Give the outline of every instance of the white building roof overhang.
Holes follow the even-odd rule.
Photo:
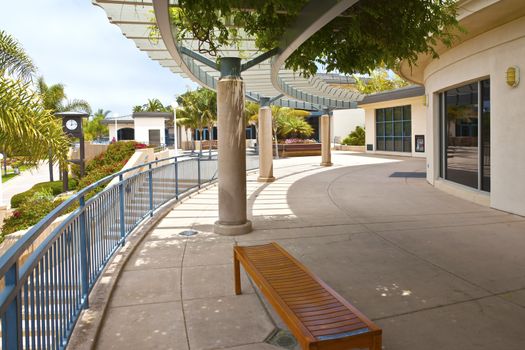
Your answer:
[[[270,98],[272,103],[288,107],[311,110],[357,108],[357,102],[364,98],[359,92],[332,86],[321,76],[306,78],[295,72],[284,67],[285,60],[306,40],[325,25],[356,3],[359,0],[328,0],[320,1],[312,0],[303,9],[296,22],[297,24],[287,32],[279,47],[269,52],[262,52],[255,46],[255,38],[244,35],[234,47],[222,47],[219,53],[221,57],[241,57],[242,69],[242,77],[245,83],[247,98],[258,103],[262,97]],[[133,41],[140,50],[146,52],[150,58],[175,73],[192,80],[202,86],[215,90],[220,74],[215,63],[217,58],[199,51],[199,42],[190,36],[178,42],[176,38],[176,29],[170,21],[169,7],[178,6],[176,0],[93,0],[93,3],[104,9],[111,23],[118,25],[125,36]],[[161,38],[155,38],[151,36],[152,28],[156,25]]]

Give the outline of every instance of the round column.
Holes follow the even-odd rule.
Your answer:
[[[217,83],[218,141],[218,200],[219,220],[215,222],[214,229],[215,233],[223,235],[237,235],[249,233],[252,229],[252,224],[247,218],[246,177],[246,139],[245,135],[246,123],[244,115],[244,84],[240,76],[240,59],[224,58],[221,61],[221,77]]]
[[[332,166],[331,158],[330,141],[330,118],[328,114],[323,114],[320,118],[321,149],[322,157],[321,166]]]
[[[270,106],[261,104],[259,111],[258,121],[259,137],[259,173],[258,182],[272,182],[276,179],[273,175],[273,160],[272,127],[272,114]]]

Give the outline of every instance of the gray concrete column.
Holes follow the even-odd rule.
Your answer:
[[[271,108],[268,106],[262,106],[259,110],[258,124],[259,150],[259,173],[258,182],[272,182],[276,179],[273,175],[273,153],[272,130],[272,117]]]
[[[214,229],[215,233],[225,235],[237,235],[249,233],[252,229],[251,223],[247,218],[246,177],[246,143],[245,134],[246,122],[244,116],[244,84],[240,76],[226,76],[220,78],[217,85],[218,139],[218,178],[219,220],[215,222]]]
[[[332,164],[331,160],[330,139],[330,119],[329,115],[325,114],[320,117],[320,133],[322,156],[321,166],[331,166]]]

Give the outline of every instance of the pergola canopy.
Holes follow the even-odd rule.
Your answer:
[[[257,102],[264,98],[270,98],[272,103],[282,106],[310,110],[355,108],[364,95],[352,90],[338,87],[329,84],[338,77],[331,74],[329,82],[323,74],[307,78],[284,67],[284,62],[300,45],[321,28],[359,0],[327,0],[325,1],[311,1],[305,5],[298,18],[295,26],[290,28],[277,49],[266,52],[260,50],[256,47],[254,38],[247,35],[241,29],[239,33],[241,38],[235,46],[222,47],[219,52],[220,57],[237,57],[241,59],[242,69],[242,77],[245,83],[247,98]],[[118,25],[125,36],[133,41],[140,50],[146,52],[148,56],[173,72],[191,80],[202,86],[215,90],[220,73],[216,64],[216,58],[199,50],[199,43],[194,37],[185,37],[179,43],[176,39],[176,29],[170,20],[169,8],[179,6],[176,0],[93,0],[93,3],[104,9],[111,23]],[[151,33],[156,24],[161,38],[155,38]],[[348,83],[348,77],[340,75],[339,84]]]

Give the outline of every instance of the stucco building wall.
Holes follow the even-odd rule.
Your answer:
[[[421,157],[425,157],[427,148],[425,146],[425,152],[415,152],[415,135],[425,135],[425,144],[428,144],[426,134],[426,125],[427,121],[426,114],[427,107],[425,105],[425,99],[423,95],[414,97],[392,100],[382,102],[359,105],[365,110],[365,144],[369,145],[370,144],[374,145],[374,151],[367,151],[367,153],[372,153],[390,155]],[[411,138],[412,152],[376,151],[376,109],[396,107],[410,105],[411,107]]]
[[[432,184],[443,187],[447,186],[446,181],[439,180],[439,159],[440,155],[439,124],[439,93],[453,87],[480,80],[490,78],[491,120],[490,124],[491,134],[491,192],[479,194],[488,196],[491,207],[525,216],[525,131],[525,84],[521,83],[515,89],[506,84],[506,69],[511,66],[519,66],[525,73],[525,16],[474,37],[452,49],[442,53],[440,59],[432,61],[423,71],[425,87],[428,95],[429,107],[426,112],[428,143],[427,141],[428,165],[427,180]],[[464,194],[472,197],[472,190],[464,188]],[[454,191],[461,192],[462,186],[454,184]]]
[[[160,143],[165,144],[165,117],[144,117],[146,118],[134,117],[135,140],[138,142],[149,143],[149,130],[160,130]]]
[[[336,143],[339,143],[353,131],[354,131],[357,126],[365,127],[365,114],[364,109],[358,108],[356,109],[334,110],[331,120],[331,141],[336,140]]]

